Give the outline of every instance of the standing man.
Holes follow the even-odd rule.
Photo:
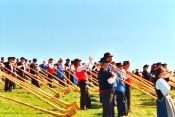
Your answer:
[[[8,57],[8,62],[5,62],[4,64],[6,68],[8,69],[8,70],[6,70],[6,73],[10,74],[10,75],[13,75],[12,72],[14,72],[14,67],[13,68],[14,60],[15,60],[15,57]],[[12,81],[6,78],[5,78],[5,87],[4,87],[4,90],[5,92],[8,92],[8,91],[11,92],[14,84]],[[10,70],[9,72],[8,70]],[[10,71],[12,71],[10,72]]]
[[[43,61],[43,63],[39,65],[40,68],[44,70],[47,70],[47,66],[45,61]]]
[[[131,94],[131,89],[130,85],[127,84],[125,84],[126,88],[125,95],[126,93],[127,103],[128,109],[128,113],[131,111],[130,108]],[[128,61],[123,61],[123,69],[125,70],[123,70],[126,74],[130,74],[130,72],[128,71],[130,67],[130,62]],[[128,77],[126,77],[125,81],[129,83],[130,84],[132,83],[132,79]]]
[[[114,74],[114,70],[115,70],[114,66],[111,67],[111,71],[108,71],[108,68],[110,61],[109,61],[105,58],[104,57],[100,59],[101,68],[99,72],[98,73],[99,88],[100,90],[100,99],[102,103],[103,111],[103,117],[114,117],[114,88],[113,83],[114,83],[116,79],[116,75]]]
[[[55,64],[56,70],[56,75],[60,80],[64,81],[64,72],[63,63],[63,59],[61,58],[59,59],[57,64]],[[61,82],[60,82],[59,83],[63,85],[65,84]]]
[[[90,66],[90,62],[92,61],[92,58],[89,58],[89,62],[90,61],[88,64],[81,65],[81,60],[77,58],[77,59],[74,60],[75,73],[78,79],[78,85],[80,88],[80,96],[81,94],[80,99],[80,109],[82,110],[86,110],[87,108],[91,108],[91,102],[88,90],[88,86],[87,84],[88,80],[87,73],[86,75],[85,70]]]
[[[127,101],[125,93],[126,90],[125,83],[122,81],[121,80],[126,80],[125,79],[125,78],[119,71],[115,70],[114,72],[117,76],[118,78],[122,79],[120,80],[116,80],[114,84],[115,92],[116,99],[118,112],[118,117],[122,117],[128,114],[128,110]],[[122,64],[123,63],[116,63],[117,68],[121,70],[123,69]]]
[[[19,69],[17,73],[18,73],[18,75],[25,79],[27,79],[25,77],[25,73],[22,71],[26,71],[25,59],[26,58],[22,57],[20,58],[20,62],[17,63],[17,68]]]
[[[30,65],[30,69],[31,67],[30,73],[34,75],[37,75],[38,68],[37,59],[34,58],[32,63]],[[37,87],[39,88],[40,87],[39,83],[36,79],[32,78],[31,79],[31,83]]]
[[[51,73],[49,74],[48,74],[48,78],[49,78],[51,79],[47,81],[51,82],[49,83],[49,88],[50,87],[52,87],[52,85],[50,83],[53,83],[52,82],[53,76],[51,75],[55,75],[55,67],[53,63],[53,59],[51,57],[48,62],[48,66],[47,69],[48,73]]]
[[[5,61],[4,57],[1,57],[0,66],[0,70],[4,71],[4,67],[3,69]]]
[[[151,81],[151,76],[149,72],[148,71],[149,64],[148,66],[147,64],[143,66],[143,70],[142,75],[143,78],[149,81]]]

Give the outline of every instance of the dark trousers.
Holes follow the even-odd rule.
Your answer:
[[[50,82],[49,85],[49,87],[52,87],[52,82],[53,76],[49,74],[48,73],[48,78],[49,78],[48,82]]]
[[[114,117],[114,93],[110,91],[103,91],[105,92],[100,92],[100,96],[102,104],[103,110],[103,116],[101,117]]]
[[[9,91],[13,91],[12,90],[14,83],[8,79],[6,77],[5,81],[5,85],[4,90],[5,92]]]
[[[129,85],[125,84],[126,88],[125,94],[126,96],[128,109],[128,113],[130,110],[130,106],[131,94],[131,89]]]
[[[127,100],[124,92],[119,91],[115,91],[115,94],[117,98],[116,98],[118,113],[118,117],[120,117],[128,114],[128,111]]]
[[[39,82],[35,79],[31,78],[31,83],[37,87],[40,88]]]
[[[81,94],[80,99],[80,109],[92,108],[91,107],[91,101],[88,90],[87,84],[85,80],[81,81],[79,81],[78,84],[80,88],[80,96]]]

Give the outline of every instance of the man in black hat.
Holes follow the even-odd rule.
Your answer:
[[[6,73],[8,73],[8,74],[13,75],[13,72],[14,72],[14,67],[13,68],[14,60],[15,60],[15,57],[8,57],[8,62],[6,62],[4,63],[5,66],[8,70],[6,70]],[[14,84],[12,81],[6,78],[5,81],[4,91],[7,92],[9,91],[11,92]],[[8,70],[9,70],[9,71]]]
[[[104,57],[100,59],[101,68],[99,72],[98,73],[99,88],[100,90],[100,98],[102,103],[103,111],[103,117],[113,117],[114,115],[114,88],[113,84],[116,79],[116,75],[114,73],[115,67],[114,69],[113,65],[111,71],[108,71],[107,69],[109,65],[110,61],[109,61],[105,58]]]
[[[111,64],[112,60],[113,55],[112,55],[108,52],[107,51],[104,55],[104,57],[108,62],[109,60]]]
[[[123,81],[120,81],[122,80],[125,80],[125,76],[122,75],[120,71],[116,70],[114,73],[116,74],[118,78],[122,79],[120,80],[118,80],[120,79],[116,79],[116,81],[114,83],[115,93],[117,105],[118,115],[118,117],[122,117],[128,114],[128,110],[127,101],[125,93],[126,89],[125,84]],[[121,63],[116,63],[117,68],[121,70],[123,69],[122,63],[120,62]]]
[[[4,57],[1,57],[0,66],[0,70],[4,71],[4,67],[3,69],[5,61]]]
[[[53,63],[53,59],[51,57],[48,62],[47,71],[47,72],[51,74],[48,74],[48,78],[51,80],[47,80],[51,83],[49,83],[49,87],[53,87],[52,86],[51,82],[52,84],[53,75],[55,75],[56,68],[55,67]]]
[[[131,95],[131,89],[130,85],[127,84],[125,83],[126,88],[125,93],[127,99],[128,113],[132,111],[130,109]],[[130,62],[128,61],[123,61],[123,68],[124,70],[123,71],[127,74],[132,74],[128,71],[130,67]],[[126,77],[125,81],[129,83],[130,84],[132,83],[132,79],[128,77]]]
[[[70,76],[72,75],[68,73],[71,72],[70,70],[71,64],[70,63],[70,59],[66,59],[66,63],[64,65],[65,73],[67,78],[71,80],[72,83],[74,83],[74,80],[72,76]],[[70,72],[68,72],[68,71],[69,71]]]
[[[25,79],[27,79],[25,77],[25,73],[24,73],[26,70],[25,62],[25,58],[23,57],[21,57],[20,60],[21,61],[17,63],[17,68],[19,69],[18,72],[19,76],[20,76]]]
[[[112,63],[112,59],[113,55],[112,55],[108,52],[105,53],[103,58],[104,58],[111,63]],[[110,63],[107,69],[109,70],[107,71],[111,71],[111,66]]]
[[[34,58],[32,63],[30,65],[30,69],[31,67],[30,72],[31,74],[36,75],[37,75],[38,69],[39,68],[37,63],[37,59]],[[36,79],[32,78],[31,79],[31,83],[37,87],[40,87],[39,83]]]
[[[151,76],[149,72],[148,71],[149,64],[148,66],[147,64],[143,66],[143,70],[142,75],[143,78],[149,81],[151,80]]]
[[[92,58],[89,58],[89,62],[90,61],[88,64],[81,65],[81,60],[77,58],[77,59],[74,60],[74,62],[75,72],[78,79],[78,85],[80,88],[80,109],[82,110],[86,110],[87,108],[91,108],[91,101],[88,90],[88,83],[87,85],[88,80],[87,73],[86,75],[85,70],[90,66],[90,62],[92,61]]]

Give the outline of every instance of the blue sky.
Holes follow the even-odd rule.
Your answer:
[[[159,62],[159,61],[168,63],[171,70],[175,70],[175,57],[174,52],[175,48],[174,43],[175,45],[175,1],[173,0],[0,0],[0,56],[14,56],[19,57],[23,56],[29,59],[36,57],[41,61],[45,58],[51,58],[57,59],[61,57],[73,59],[78,57],[86,61],[88,56],[92,56],[95,61],[99,60],[105,52],[111,52],[114,56],[114,60],[118,62],[125,60],[130,60],[131,62],[132,69],[141,68],[145,64],[150,64],[154,62]]]

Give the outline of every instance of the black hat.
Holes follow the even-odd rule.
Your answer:
[[[8,60],[13,59],[14,61],[15,57],[8,57]]]
[[[149,65],[147,64],[142,67],[144,68],[149,67]]]
[[[74,63],[77,63],[78,61],[82,61],[78,58],[76,59],[74,59]]]
[[[109,63],[111,61],[107,61],[105,57],[104,57],[100,59],[99,63]]]
[[[159,66],[157,65],[163,65],[161,64],[163,63],[159,62],[155,65]]]
[[[122,66],[122,63],[120,62],[115,64],[117,65],[115,66]]]
[[[50,58],[49,61],[54,59]]]
[[[163,64],[162,65],[162,66],[166,66],[168,64],[165,63]]]
[[[21,57],[20,60],[25,59],[24,57]]]
[[[129,64],[131,63],[128,61],[123,61],[123,66]]]
[[[66,61],[70,61],[70,59],[66,59]]]
[[[63,60],[61,57],[58,61],[58,62],[62,62]]]
[[[35,58],[34,57],[33,62],[36,62],[38,60]]]
[[[104,54],[104,58],[111,57],[113,57],[113,55],[112,55],[108,52]]]

